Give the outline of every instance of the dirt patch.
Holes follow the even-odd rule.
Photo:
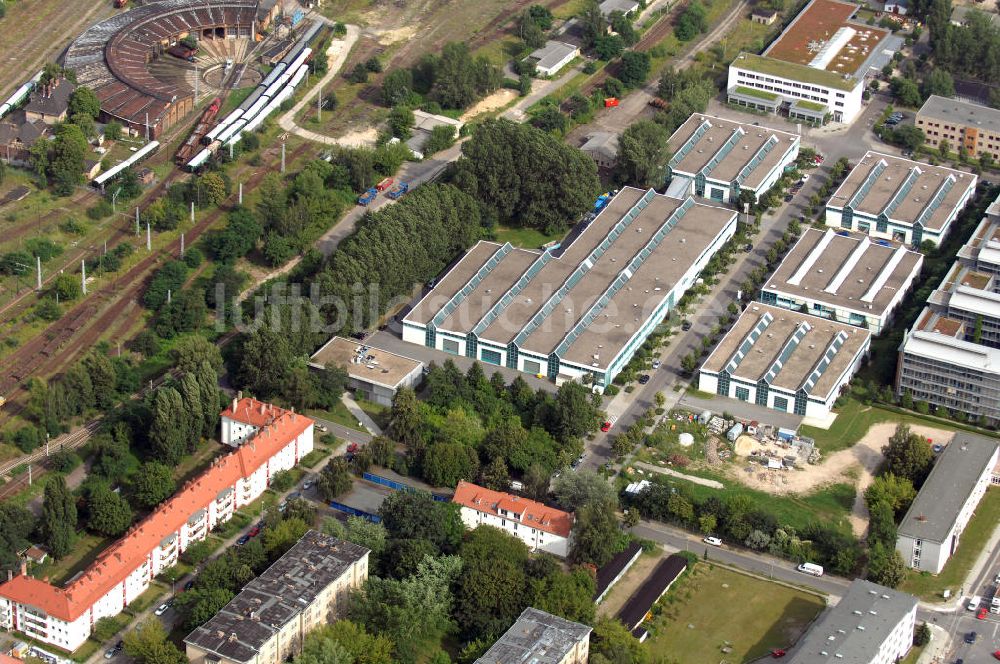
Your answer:
[[[615,584],[602,602],[596,607],[597,616],[614,616],[647,578],[657,564],[665,555],[662,550],[654,555],[642,554],[619,582]]]
[[[379,43],[384,46],[388,46],[399,42],[408,41],[414,37],[417,33],[417,28],[414,26],[407,26],[397,29],[375,30],[372,31],[375,35]]]
[[[463,114],[459,119],[463,122],[467,122],[478,115],[501,109],[517,98],[518,94],[516,91],[508,89],[502,89],[481,100]]]
[[[808,494],[823,486],[839,482],[850,481],[856,485],[857,493],[850,519],[853,530],[859,536],[863,535],[868,523],[868,514],[864,504],[864,491],[871,483],[875,472],[884,459],[881,450],[896,429],[896,423],[886,422],[873,425],[859,442],[850,448],[836,452],[815,465],[807,465],[795,469],[769,470],[755,462],[732,466],[731,477],[752,488],[775,494]],[[953,432],[914,424],[910,430],[932,442],[928,444],[941,444],[952,438]],[[751,447],[748,443],[743,449]]]
[[[376,128],[368,128],[368,129],[350,132],[342,136],[337,139],[338,144],[345,147],[371,147],[376,141],[378,136],[378,132]]]

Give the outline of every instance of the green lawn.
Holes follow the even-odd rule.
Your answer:
[[[918,415],[898,413],[876,406],[866,406],[851,398],[844,407],[837,410],[838,416],[830,429],[826,430],[804,425],[800,427],[799,434],[814,439],[820,450],[826,454],[851,447],[861,439],[872,425],[888,421],[909,424],[918,424],[938,428],[954,430],[958,428],[944,420],[936,418],[925,418]]]
[[[746,662],[767,655],[773,648],[785,648],[794,643],[825,606],[824,600],[816,595],[760,579],[717,566],[699,562],[689,574],[680,580],[654,608],[655,618],[644,625],[650,632],[648,647],[655,661],[675,661],[687,664],[717,664],[721,662]]]
[[[62,585],[77,573],[87,568],[94,560],[115,538],[106,538],[91,534],[83,534],[78,536],[71,552],[65,557],[57,561],[50,557],[46,562],[33,568],[32,573],[36,578],[49,577],[52,583],[56,585]]]
[[[925,600],[938,601],[942,600],[942,591],[950,588],[954,594],[964,584],[969,571],[991,536],[1000,518],[1000,489],[989,488],[961,537],[960,544],[954,555],[949,559],[941,573],[937,576],[911,571],[900,589],[920,597]]]
[[[902,660],[901,664],[915,664],[919,659],[925,648],[924,646],[914,646],[911,650],[909,654]]]
[[[563,235],[548,235],[535,229],[527,228],[511,228],[502,226],[498,226],[495,232],[496,237],[496,241],[501,243],[508,242],[515,246],[530,249],[538,249],[543,245],[551,241],[561,239]]]
[[[358,429],[358,421],[350,412],[342,402],[338,401],[332,409],[328,410],[324,410],[314,409],[305,411],[306,415],[317,417],[354,429]]]

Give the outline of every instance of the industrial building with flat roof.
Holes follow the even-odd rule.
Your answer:
[[[310,357],[309,366],[321,372],[328,365],[334,365],[344,369],[348,375],[348,387],[362,395],[366,400],[386,406],[391,406],[396,393],[401,388],[415,388],[420,384],[423,374],[423,362],[374,347],[362,342],[335,336]]]
[[[549,40],[544,46],[532,52],[527,59],[535,64],[536,71],[543,76],[552,76],[580,54],[580,49],[575,45],[559,41]]]
[[[592,630],[589,626],[567,620],[528,606],[514,623],[474,664],[587,664],[589,656],[589,637]]]
[[[717,346],[700,369],[699,390],[806,417],[821,419],[827,418],[841,390],[850,380],[869,350],[871,334],[868,330],[765,304],[751,304]]]
[[[958,260],[938,288],[928,297],[927,304],[900,345],[895,390],[901,395],[908,392],[912,399],[959,412],[985,423],[1000,422],[1000,197],[991,206],[970,239],[958,252]]]
[[[959,546],[961,535],[990,484],[1000,447],[994,439],[958,432],[937,458],[929,475],[899,525],[896,547],[906,564],[912,568],[934,574],[940,573],[946,562]]]
[[[937,149],[942,140],[947,140],[951,150],[956,152],[963,146],[968,154],[977,157],[988,152],[996,162],[1000,162],[1000,110],[963,100],[931,95],[916,114],[915,125],[924,132],[926,145]]]
[[[943,167],[929,165],[869,150],[855,166],[827,202],[825,220],[827,226],[862,232],[877,238],[889,239],[918,247],[926,240],[938,246],[948,232],[951,225],[975,192],[977,175]]]
[[[792,119],[821,125],[829,118],[836,122],[851,123],[861,111],[866,78],[878,72],[903,45],[903,39],[882,28],[867,25],[853,20],[859,5],[837,0],[812,0],[761,55],[741,52],[729,66],[727,93],[729,102],[765,112],[782,112]]]
[[[719,202],[736,203],[742,191],[751,193],[755,202],[776,183],[786,167],[794,163],[799,153],[800,139],[798,135],[747,123],[742,123],[696,113],[691,115],[674,133],[669,140],[668,148],[672,156],[667,166],[668,194],[678,197],[685,197],[693,194]]]
[[[626,187],[611,199],[592,221],[584,222],[563,245],[540,252],[482,241],[471,248],[403,318],[403,340],[555,380],[580,379],[603,391],[695,281],[712,256],[736,233],[736,211],[660,195],[655,192]]]
[[[918,600],[911,595],[864,580],[854,579],[847,592],[835,606],[829,609],[810,627],[805,635],[789,652],[788,664],[894,664],[906,656],[912,646]]]
[[[871,241],[867,236],[829,229],[825,231],[808,228],[762,288],[759,301],[794,310],[804,309],[814,315],[839,322],[865,327],[877,336],[886,327],[894,311],[904,299],[922,266],[923,255],[886,240]]]
[[[215,615],[185,638],[187,660],[195,664],[278,664],[300,654],[305,636],[313,629],[331,622],[345,613],[351,591],[360,588],[368,576],[369,549],[311,529],[271,566],[248,584]]]

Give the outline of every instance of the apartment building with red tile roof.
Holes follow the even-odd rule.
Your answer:
[[[211,529],[229,519],[237,509],[253,501],[265,491],[276,472],[289,469],[313,449],[313,419],[252,399],[236,399],[221,415],[223,433],[244,427],[235,451],[216,459],[201,475],[185,484],[177,493],[98,556],[86,570],[63,588],[22,574],[0,585],[0,627],[20,631],[34,638],[69,651],[75,650],[87,639],[95,622],[103,617],[116,615],[145,591],[154,577],[177,562],[179,556],[191,543],[205,538]]]
[[[573,514],[547,506],[542,503],[508,493],[496,491],[460,480],[451,502],[459,505],[463,522],[467,528],[473,529],[480,525],[490,525],[506,531],[524,541],[532,551],[541,551],[564,557],[568,554],[574,520]]]

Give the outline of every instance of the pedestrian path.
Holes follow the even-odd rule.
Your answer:
[[[686,480],[696,484],[716,489],[723,489],[724,485],[717,481],[681,473],[672,469],[657,466],[644,462],[634,462],[635,466],[647,471],[671,476]]]
[[[374,435],[382,435],[382,430],[378,425],[360,406],[348,392],[345,392],[342,397],[342,401],[351,413],[358,421],[359,425],[363,426],[368,432]]]

